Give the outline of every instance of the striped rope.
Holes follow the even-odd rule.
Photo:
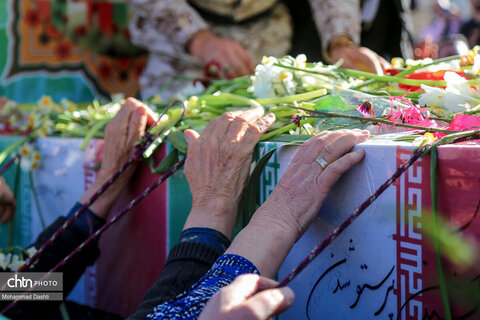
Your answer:
[[[431,149],[439,145],[452,142],[460,142],[474,140],[480,138],[480,130],[463,132],[452,134],[450,138],[447,136],[431,145],[425,145],[415,152],[406,163],[399,167],[390,178],[375,191],[371,196],[352,212],[350,216],[345,220],[326,238],[309,253],[300,263],[297,267],[296,267],[288,274],[282,280],[278,285],[279,288],[287,285],[303,270],[329,245],[368,207],[396,180],[416,161],[428,153]]]
[[[424,146],[414,153],[410,159],[406,163],[399,167],[391,177],[374,192],[371,196],[352,212],[350,216],[346,219],[326,238],[309,253],[308,256],[303,259],[301,263],[290,272],[278,285],[279,288],[287,285],[303,270],[332,242],[368,207],[396,180],[418,159],[423,156],[428,147],[429,146]]]
[[[118,213],[107,221],[104,225],[91,235],[73,251],[63,259],[42,277],[39,282],[46,280],[50,275],[61,267],[90,243],[97,238],[114,223],[122,217],[146,197],[150,193],[174,173],[184,165],[186,158],[185,156],[183,159],[178,162],[150,186],[134,199]],[[0,314],[4,314],[14,306],[25,295],[32,291],[35,287],[31,287],[20,295],[17,299],[13,301],[2,310]]]
[[[16,153],[0,170],[0,176],[4,175],[3,174],[8,168],[12,166],[15,161],[20,157],[20,153]]]

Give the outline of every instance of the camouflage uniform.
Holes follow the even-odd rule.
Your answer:
[[[198,77],[202,75],[202,67],[198,60],[185,51],[189,41],[199,30],[208,29],[219,36],[237,41],[245,47],[255,64],[259,63],[263,55],[280,57],[288,53],[292,35],[291,19],[288,11],[284,5],[274,0],[190,0],[192,5],[185,0],[130,0],[135,12],[130,28],[132,42],[150,51],[149,60],[140,80],[143,99],[153,95],[172,77],[177,75]],[[359,43],[361,18],[359,0],[343,0],[340,6],[337,0],[309,0],[317,27],[321,32],[323,45],[327,44],[334,35],[349,35],[354,42]],[[231,23],[221,23],[202,17],[191,5],[231,21]],[[176,82],[163,94],[164,98],[179,90],[186,83]],[[261,14],[267,10],[269,14]]]

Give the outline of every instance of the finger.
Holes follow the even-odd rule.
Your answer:
[[[325,131],[311,138],[304,143],[295,153],[292,160],[292,163],[302,163],[309,164],[313,162],[318,156],[323,148],[327,145],[341,136],[347,132],[344,130],[340,130],[336,131]]]
[[[200,137],[199,133],[194,130],[190,129],[188,129],[184,131],[184,135],[189,145]]]
[[[380,64],[377,59],[373,55],[364,53],[357,56],[355,63],[357,65],[357,69],[361,70],[378,74],[383,74],[383,69],[382,69]]]
[[[125,105],[131,106],[135,109],[140,107],[146,110],[147,122],[148,125],[152,125],[158,119],[158,115],[147,105],[140,101],[132,97],[130,97],[126,100]]]
[[[255,69],[253,62],[249,54],[245,48],[241,45],[239,43],[239,50],[237,50],[238,56],[240,60],[241,58],[242,63],[247,69],[248,74],[253,74]]]
[[[242,59],[237,53],[237,52],[233,50],[229,52],[228,61],[230,69],[231,67],[231,72],[228,73],[234,77],[237,77],[249,74],[249,71],[248,64],[245,64]]]
[[[249,127],[245,133],[243,140],[244,140],[248,143],[253,145],[257,144],[260,139],[265,132],[274,124],[275,120],[275,115],[272,113],[268,114],[268,115],[257,120],[252,124]]]
[[[342,136],[326,145],[321,151],[318,156],[320,156],[329,163],[332,163],[351,150],[353,146],[359,143],[367,140],[369,136],[369,132],[365,130],[366,131],[352,131],[342,135]]]
[[[256,294],[243,303],[243,305],[238,309],[239,313],[244,313],[240,318],[268,319],[274,315],[281,312],[290,306],[294,300],[294,293],[290,288],[286,287],[269,289]]]
[[[390,69],[392,68],[391,64],[386,61],[383,57],[379,56],[378,57],[378,61],[379,61],[381,66],[383,70]]]
[[[4,224],[6,223],[12,218],[15,211],[15,206],[4,206],[3,216],[1,222],[2,220],[2,224]],[[0,213],[2,209],[0,207]]]
[[[230,114],[234,116],[234,119],[229,127],[227,131],[227,136],[229,140],[240,141],[243,137],[248,128],[252,125],[252,122],[255,122],[264,115],[264,111],[263,107],[255,107],[250,109],[239,112],[233,112]]]
[[[147,114],[145,108],[141,107],[137,107],[131,114],[130,121],[128,127],[127,146],[133,146],[140,138],[145,132],[146,127],[147,123]]]
[[[348,153],[332,163],[328,165],[324,171],[317,177],[317,185],[329,190],[333,185],[340,177],[344,173],[354,165],[361,161],[364,157],[365,153],[363,149],[359,149]],[[315,163],[311,165],[316,165]]]
[[[276,287],[277,283],[276,281],[254,274],[244,274],[239,276],[229,285],[223,288],[224,294],[228,296],[242,297],[245,299],[253,295],[260,290]]]

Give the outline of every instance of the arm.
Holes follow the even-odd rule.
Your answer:
[[[4,224],[8,222],[12,218],[16,208],[15,198],[12,192],[3,177],[0,177],[0,221]]]
[[[153,117],[150,110],[139,102],[133,99],[128,99],[119,112],[106,128],[104,154],[102,164],[95,184],[86,191],[79,201],[71,210],[67,217],[72,216],[81,206],[110,176],[114,172],[129,158],[132,153],[135,144],[143,134],[147,123],[153,123]],[[92,232],[99,228],[104,222],[113,204],[121,191],[129,181],[131,176],[135,170],[135,165],[125,171],[109,189],[94,202],[90,208],[93,212],[88,210],[71,226],[45,250],[36,263],[30,267],[29,272],[46,272],[50,270],[88,238],[90,231],[89,226],[92,226]],[[99,254],[97,243],[93,241],[56,272],[63,272],[64,285],[63,292],[65,298],[72,289],[87,267],[94,263]],[[45,315],[54,311],[60,302],[44,302],[32,303],[20,302],[7,314],[15,318],[34,318],[39,314]],[[39,235],[34,245],[38,250],[64,223],[66,218],[60,217]]]
[[[189,144],[188,155],[184,170],[192,193],[192,208],[185,224],[179,244],[174,247],[170,253],[163,271],[159,279],[147,293],[138,309],[129,319],[144,319],[147,314],[151,313],[154,307],[176,296],[194,284],[210,269],[212,265],[230,244],[237,218],[240,199],[248,176],[253,150],[262,135],[273,124],[275,117],[271,114],[263,118],[264,108],[255,108],[244,111],[237,111],[229,112],[211,121],[200,135],[191,129],[184,132]]]
[[[220,257],[207,274],[189,289],[175,298],[156,307],[149,319],[179,319],[198,316],[210,298],[223,287],[230,284],[238,275],[246,273],[258,273],[268,277],[273,277],[293,245],[305,231],[317,213],[330,188],[343,173],[363,158],[363,150],[349,152],[355,144],[365,141],[369,136],[368,131],[357,130],[343,130],[332,132],[323,132],[304,143],[297,151],[289,167],[268,199],[255,214],[249,224],[239,233],[225,253]],[[292,301],[285,301],[289,295],[283,291],[283,297],[271,300],[266,304],[274,307],[272,312],[280,310],[282,306],[286,306]],[[329,164],[324,170],[315,160],[321,155]],[[248,319],[266,319],[270,313],[258,313],[258,317]],[[231,306],[227,301],[223,301],[223,307],[228,310]],[[242,306],[245,297],[239,301]],[[220,311],[214,305],[212,310]],[[276,291],[270,294],[281,294]],[[257,305],[261,309],[264,304]],[[254,292],[262,289],[256,288]]]
[[[254,73],[253,63],[245,48],[238,42],[225,38],[219,37],[209,30],[208,25],[192,7],[184,0],[168,0],[164,1],[144,0],[132,0],[132,5],[136,12],[135,16],[130,25],[131,38],[133,43],[147,49],[151,52],[164,54],[172,58],[178,58],[178,53],[188,53],[195,56],[204,66],[214,61],[220,64],[222,68],[221,72],[230,78]]]
[[[166,0],[162,1],[150,0],[131,0],[131,5],[135,11],[135,15],[130,25],[131,38],[133,43],[147,49],[151,52],[165,52],[165,41],[172,43],[176,46],[177,50],[184,51],[195,34],[208,28],[207,24],[194,9],[189,6],[185,0]]]
[[[361,9],[359,0],[351,0],[343,1],[341,5],[336,0],[310,0],[315,22],[322,38],[323,55],[328,62],[334,63],[341,59],[345,60],[341,67],[383,74],[383,69],[389,68],[389,64],[381,57],[366,47],[360,47],[361,21]]]

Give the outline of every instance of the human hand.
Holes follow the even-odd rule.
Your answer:
[[[390,64],[387,61],[371,50],[365,47],[355,47],[344,45],[346,46],[338,46],[334,48],[330,51],[331,61],[336,62],[342,57],[344,61],[342,65],[343,69],[344,68],[352,69],[374,73],[379,75],[383,75],[383,70],[391,68]]]
[[[200,136],[197,132],[190,130],[185,130],[185,136],[188,141],[188,152],[184,170],[192,195],[192,210],[185,224],[184,229],[192,227],[207,227],[221,231],[226,237],[231,237],[235,225],[239,202],[248,177],[254,148],[265,131],[274,123],[275,119],[273,113],[263,117],[264,111],[262,107],[241,111],[233,111],[211,120]]]
[[[207,319],[254,320],[258,320],[269,319],[273,316],[287,309],[294,301],[294,293],[289,287],[275,288],[277,282],[273,280],[253,274],[239,275],[230,285],[223,288],[214,295],[209,301],[200,315],[199,320]]]
[[[145,132],[146,126],[154,123],[156,117],[152,110],[147,106],[134,98],[128,98],[114,118],[109,123],[106,127],[105,132],[104,146],[102,164],[94,184],[86,192],[79,201],[84,204],[96,191],[100,187],[133,155],[135,145]],[[136,168],[136,164],[131,164],[104,193],[104,194],[89,207],[100,217],[105,218],[114,202],[123,188],[127,185]]]
[[[194,35],[188,46],[190,53],[196,57],[205,65],[213,61],[217,62],[225,69],[221,70],[228,76],[233,77],[237,77],[254,73],[254,67],[250,56],[244,47],[239,43],[229,39],[219,37],[207,30],[203,30]]]
[[[289,166],[270,196],[262,206],[270,219],[275,219],[289,229],[289,233],[295,235],[296,240],[303,234],[319,210],[330,189],[343,173],[362,160],[364,156],[364,149],[359,149],[351,153],[350,151],[355,145],[367,140],[369,136],[369,131],[356,129],[351,130],[325,131],[311,138],[296,151]],[[324,170],[316,160],[321,155],[328,164]]]
[[[330,189],[340,176],[355,164],[362,160],[365,152],[361,149],[350,152],[353,146],[368,139],[369,135],[368,131],[354,130],[325,131],[311,138],[298,148],[289,166],[277,185],[265,202],[256,212],[247,226],[235,238],[226,253],[239,255],[251,261],[258,269],[263,276],[273,277],[293,245],[304,233],[318,212]],[[320,155],[329,163],[324,170],[316,160]]]
[[[5,224],[12,218],[16,208],[15,198],[12,192],[8,186],[4,178],[0,176],[0,216],[2,224]]]

